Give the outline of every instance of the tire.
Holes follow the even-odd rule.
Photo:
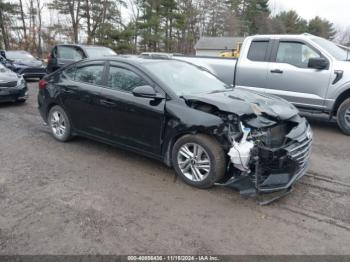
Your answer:
[[[47,121],[49,125],[51,132],[55,139],[61,142],[66,142],[70,140],[72,136],[71,133],[71,124],[69,119],[63,108],[57,105],[51,108],[49,112]]]
[[[177,140],[173,147],[172,154],[172,164],[177,174],[188,184],[195,187],[203,189],[212,187],[215,183],[224,177],[226,168],[226,161],[224,152],[220,144],[215,139],[203,134],[197,135],[185,135]],[[197,154],[193,153],[197,151]]]
[[[344,134],[350,136],[350,98],[348,98],[341,104],[337,112],[337,121],[338,125]]]

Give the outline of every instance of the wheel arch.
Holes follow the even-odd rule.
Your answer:
[[[171,158],[172,151],[175,144],[181,137],[188,135],[200,135],[198,134],[206,135],[215,139],[219,144],[223,146],[224,150],[225,150],[226,141],[224,137],[216,134],[212,132],[209,132],[205,130],[201,130],[200,129],[196,130],[187,130],[176,134],[170,138],[165,146],[164,153],[164,161],[167,166],[172,167],[172,163]]]
[[[347,89],[340,94],[337,98],[333,108],[331,116],[335,116],[337,113],[340,106],[346,99],[350,98],[350,87],[349,85],[348,89]]]
[[[50,110],[55,106],[59,105],[59,104],[55,102],[52,102],[48,104],[46,109],[45,112],[45,117],[46,121],[49,115]]]

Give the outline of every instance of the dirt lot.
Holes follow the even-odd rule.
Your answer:
[[[159,163],[137,155],[81,138],[66,144],[56,142],[42,123],[36,108],[37,83],[30,83],[30,100],[24,105],[0,105],[0,254],[7,254],[166,254],[350,254],[350,138],[342,135],[335,124],[326,122],[323,118],[309,118],[315,134],[311,171],[298,184],[292,194],[278,202],[266,207],[258,206],[254,200],[241,198],[237,192],[222,187],[209,190],[198,190],[186,185],[180,180],[174,182],[174,172]]]

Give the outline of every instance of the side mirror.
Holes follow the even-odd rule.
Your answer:
[[[148,85],[143,85],[145,86],[139,86],[135,88],[134,88],[132,92],[134,96],[138,97],[151,98],[164,99],[165,97],[163,94],[157,93],[153,87]]]
[[[323,58],[310,58],[308,64],[308,68],[318,69],[319,70],[323,70],[329,67],[329,63],[327,59]]]

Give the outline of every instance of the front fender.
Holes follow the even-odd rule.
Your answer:
[[[207,134],[213,136],[217,138],[219,142],[224,143],[223,137],[225,133],[226,127],[224,121],[220,117],[201,111],[189,107],[184,103],[176,101],[167,101],[165,108],[165,126],[162,147],[162,153],[165,159],[166,164],[170,165],[170,155],[172,148],[172,146],[178,138],[186,134],[191,134],[202,133]]]
[[[344,82],[337,86],[334,86],[330,88],[327,96],[327,99],[330,99],[335,101],[341,94],[348,90],[350,90],[350,80],[349,80],[345,82]]]

